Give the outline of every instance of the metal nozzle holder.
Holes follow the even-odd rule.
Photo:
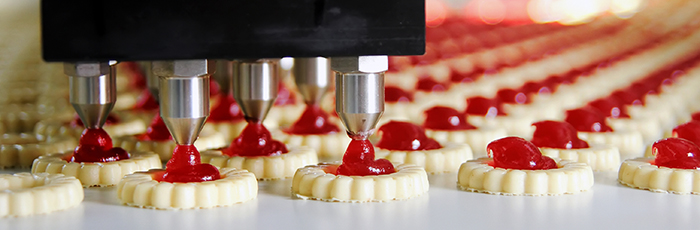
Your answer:
[[[232,94],[231,88],[231,84],[233,73],[234,66],[232,62],[228,60],[216,60],[216,70],[212,77],[218,84],[220,88],[221,92],[225,92],[228,94]]]
[[[247,120],[262,122],[273,105],[278,95],[279,79],[276,69],[276,63],[271,60],[262,59],[260,60],[246,60],[233,62],[233,72],[232,82],[233,96],[239,105]]]
[[[70,94],[70,101],[86,128],[92,129],[97,128],[101,128],[104,124],[109,113],[112,109],[116,100],[116,72],[114,66],[117,62],[96,62],[92,63],[68,63],[64,64],[64,72],[69,76]]]
[[[327,58],[319,57],[314,58],[294,58],[293,70],[295,83],[306,104],[309,105],[314,105],[319,103],[329,89],[333,78],[330,62]]]
[[[160,114],[177,144],[186,145],[192,145],[197,138],[209,114],[209,75],[215,70],[212,61],[204,60],[189,60],[187,61],[154,61],[152,65],[153,73],[159,77],[160,93]]]
[[[147,87],[153,97],[158,101],[159,99],[159,77],[154,74],[153,75],[152,66],[152,62],[150,61],[141,61],[137,63],[142,70],[146,81]]]

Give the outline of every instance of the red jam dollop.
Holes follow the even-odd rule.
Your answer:
[[[700,112],[696,112],[691,115],[692,119],[693,120],[700,121]]]
[[[404,103],[411,102],[415,99],[414,98],[413,94],[405,91],[400,88],[391,86],[387,86],[389,87],[385,87],[385,102],[399,103],[404,102]]]
[[[532,170],[541,170],[554,169],[558,167],[555,161],[547,156],[543,156],[539,148],[532,143],[520,137],[506,137],[504,138],[493,141],[487,145],[487,152],[494,160],[492,166],[507,169]]]
[[[605,116],[598,111],[592,108],[586,107],[567,111],[567,115],[565,121],[573,126],[577,131],[582,132],[611,132],[614,130],[605,124]]]
[[[211,181],[221,179],[220,171],[214,166],[209,164],[202,164],[201,161],[200,154],[194,145],[177,145],[173,152],[173,156],[166,165],[165,173],[154,178],[155,180],[160,181],[173,183],[180,182],[178,183],[200,182]]]
[[[466,119],[466,115],[457,111],[453,108],[440,106],[436,106],[424,112],[426,116],[425,121],[423,125],[426,129],[439,130],[472,130],[477,128],[469,123]]]
[[[429,77],[425,77],[417,81],[416,88],[416,89],[420,91],[431,92],[439,92],[446,91],[448,87],[444,84],[436,81],[433,78]]]
[[[528,97],[527,94],[521,91],[513,89],[502,89],[497,92],[497,96],[500,101],[504,103],[515,104],[527,104],[531,102]]]
[[[271,134],[269,131],[261,122],[249,121],[245,128],[238,137],[234,139],[229,147],[222,149],[222,153],[229,156],[245,156],[249,157],[260,156],[274,156],[289,152],[284,143],[273,139]]]
[[[284,84],[280,82],[278,91],[278,95],[274,105],[290,105],[295,104],[295,96]]]
[[[390,150],[403,150],[407,151],[420,150],[427,150],[438,149],[442,147],[438,142],[431,138],[427,137],[423,128],[417,125],[408,122],[390,121],[379,128],[378,132],[381,138],[376,145],[377,147]]]
[[[352,140],[349,144],[342,160],[342,164],[338,166],[334,174],[338,175],[353,176],[357,176],[380,175],[394,173],[396,170],[391,162],[386,159],[379,159],[375,160],[374,146],[367,140]]]
[[[685,139],[690,141],[696,144],[700,144],[700,121],[696,121],[695,120],[682,124],[673,129],[672,134],[673,137],[676,137]]]
[[[172,137],[160,114],[156,114],[154,118],[144,134],[137,135],[137,139],[144,141],[161,141],[172,140]]]
[[[314,105],[307,105],[304,111],[299,119],[289,128],[283,131],[291,134],[306,135],[325,134],[336,133],[340,131],[339,127],[335,124],[329,121],[328,114],[324,111],[318,106]]]
[[[687,169],[696,169],[700,168],[700,147],[688,140],[681,138],[667,138],[655,142],[652,146],[652,154],[656,156],[655,160],[651,163],[655,165],[672,168]]]
[[[212,122],[229,122],[234,121],[243,120],[243,115],[240,109],[235,100],[231,95],[227,94],[219,94],[219,98],[216,105],[212,109],[208,118],[207,121]]]
[[[629,90],[619,90],[614,92],[610,95],[610,96],[614,98],[620,102],[626,105],[644,105],[644,101],[636,94],[632,92]]]
[[[72,162],[112,162],[127,159],[129,159],[129,154],[123,149],[118,147],[114,148],[112,140],[108,133],[102,129],[85,129],[82,134],[79,141],[79,145],[75,148],[74,153],[70,160]]]
[[[151,94],[149,90],[143,90],[142,94],[138,97],[136,104],[132,108],[133,110],[148,111],[156,110],[160,107],[157,101],[153,95]]]
[[[538,82],[528,82],[522,86],[521,91],[524,92],[528,94],[551,94],[552,92],[548,85],[545,85]]]
[[[483,97],[472,97],[467,99],[467,105],[466,114],[473,115],[479,115],[487,117],[493,117],[502,115],[506,115],[501,107],[501,102],[497,99],[491,99]]]
[[[106,119],[105,124],[105,125],[109,125],[116,124],[120,122],[120,119],[112,114],[109,114]],[[70,122],[70,126],[75,127],[84,127],[84,125],[82,121],[78,115],[76,114],[75,118]]]
[[[588,105],[598,110],[607,117],[616,118],[627,118],[631,117],[627,114],[625,106],[618,102],[614,97],[608,97],[603,99],[598,99],[588,103]]]
[[[539,147],[543,147],[561,149],[573,149],[590,148],[587,142],[578,138],[576,129],[570,124],[566,122],[546,120],[534,123],[535,129],[531,143]]]

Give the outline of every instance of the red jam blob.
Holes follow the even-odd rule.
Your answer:
[[[614,130],[605,124],[605,116],[598,111],[594,109],[589,107],[584,107],[586,108],[581,108],[567,111],[566,113],[567,115],[565,121],[573,126],[577,131],[582,132],[611,132]]]
[[[692,120],[699,121],[700,121],[700,112],[696,112],[691,115],[692,119]]]
[[[72,162],[112,162],[127,159],[129,159],[129,155],[123,148],[113,148],[112,138],[102,129],[85,129],[82,134],[78,145],[74,151],[74,153],[70,160]]]
[[[376,145],[377,147],[390,150],[404,150],[408,151],[419,150],[427,150],[438,149],[442,147],[438,142],[431,138],[427,137],[423,128],[417,125],[408,122],[390,121],[379,128],[378,132],[381,138]]]
[[[672,134],[673,137],[676,137],[685,139],[690,141],[696,144],[700,144],[700,121],[696,121],[694,120],[681,125],[680,125],[673,129]]]
[[[470,73],[461,73],[453,69],[450,74],[450,81],[454,83],[468,83],[473,82],[478,79],[478,77],[483,75],[484,70],[476,70]]]
[[[610,96],[614,98],[621,103],[627,105],[644,105],[644,101],[636,94],[632,92],[628,89],[629,90],[620,90],[613,92]]]
[[[106,117],[105,125],[109,125],[116,124],[120,122],[120,119],[114,115],[112,114],[108,114],[107,119]],[[84,127],[84,125],[82,121],[77,114],[76,114],[75,118],[70,122],[70,125],[73,127]]]
[[[472,97],[467,99],[467,105],[466,114],[473,115],[479,115],[487,117],[493,117],[501,115],[505,115],[501,106],[501,102],[497,99],[491,99],[478,96],[479,97]]]
[[[161,141],[172,140],[172,137],[168,129],[160,115],[161,114],[157,114],[154,118],[144,134],[137,135],[137,139],[144,141]]]
[[[299,119],[289,128],[283,131],[292,134],[304,135],[325,134],[336,133],[340,131],[339,127],[335,124],[330,122],[329,123],[328,114],[324,111],[318,106],[314,105],[307,105],[304,111]]]
[[[494,159],[493,166],[506,169],[533,170],[541,170],[554,169],[558,167],[555,161],[547,156],[543,156],[538,147],[524,139],[519,137],[507,137],[493,141],[487,145],[487,153]]]
[[[512,89],[502,89],[497,92],[497,96],[500,101],[504,103],[515,104],[527,104],[531,102],[528,97],[527,94],[521,91]]]
[[[535,129],[533,136],[532,143],[538,147],[542,147],[562,149],[573,149],[590,148],[587,142],[578,138],[576,129],[570,124],[566,122],[556,121],[551,121],[547,120],[534,123]]]
[[[391,162],[386,159],[379,159],[375,160],[374,146],[367,140],[352,140],[349,145],[343,157],[342,164],[338,166],[336,171],[334,174],[338,175],[353,176],[357,176],[380,175],[394,173],[396,170]]]
[[[466,115],[459,112],[453,108],[440,106],[436,106],[424,112],[426,116],[425,121],[423,125],[426,129],[439,130],[472,130],[478,128],[468,123],[466,119]]]
[[[588,103],[588,105],[598,110],[607,117],[616,118],[627,118],[631,117],[627,114],[625,106],[618,102],[615,98],[607,97],[608,98],[598,99]]]
[[[151,94],[149,90],[143,90],[142,94],[138,97],[136,104],[132,108],[133,110],[148,111],[156,110],[160,107],[157,101],[153,95]]]
[[[260,156],[274,156],[289,152],[285,145],[281,142],[273,139],[271,134],[265,126],[260,122],[249,121],[247,125],[238,137],[234,139],[229,147],[222,150],[222,153],[229,156],[245,156],[249,157]]]
[[[241,120],[243,119],[243,115],[240,109],[235,100],[231,95],[227,94],[219,94],[219,98],[216,105],[212,109],[208,118],[207,121],[212,122],[228,122]]]
[[[655,142],[652,146],[652,154],[657,156],[652,164],[665,167],[684,169],[696,169],[700,168],[700,147],[688,140],[680,138],[667,138]]]
[[[210,86],[210,96],[212,96],[220,94],[221,89],[219,84],[214,80],[210,80],[209,84]]]
[[[412,102],[414,99],[413,94],[405,91],[400,88],[391,86],[387,86],[389,87],[385,87],[385,102],[390,102],[394,103],[399,102],[399,103],[404,102],[404,103],[408,102]]]
[[[173,157],[167,162],[165,173],[159,178],[153,178],[159,181],[174,183],[178,182],[181,183],[200,182],[217,180],[222,178],[221,177],[219,170],[215,167],[209,164],[202,164],[201,161],[200,154],[194,145],[177,145],[173,153]]]
[[[274,105],[290,105],[295,104],[295,95],[284,84],[280,82],[278,91],[278,95]]]
[[[547,85],[541,84],[538,82],[528,82],[521,87],[521,91],[526,93],[529,94],[551,94],[552,90]]]
[[[416,89],[420,91],[433,92],[439,92],[446,91],[448,87],[444,84],[436,81],[430,77],[425,77],[417,81],[416,88]]]

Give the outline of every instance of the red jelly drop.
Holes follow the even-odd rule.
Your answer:
[[[125,159],[129,159],[129,155],[123,148],[113,148],[112,138],[102,129],[86,129],[83,132],[79,141],[79,145],[77,146],[71,159],[72,162],[112,162]]]
[[[562,149],[575,149],[588,148],[589,146],[587,142],[578,138],[576,129],[570,124],[566,122],[554,121],[542,121],[532,124],[536,128],[533,135],[532,143],[539,147],[544,147]]]
[[[394,173],[396,171],[392,163],[386,159],[380,159],[374,160],[375,157],[374,148],[369,140],[352,140],[349,145],[343,157],[342,164],[337,167],[336,175],[355,176],[380,175]]]
[[[234,139],[229,147],[222,150],[223,154],[230,156],[272,156],[289,152],[283,143],[273,139],[269,131],[259,122],[254,122],[250,121],[238,137]]]
[[[238,121],[243,119],[243,115],[240,109],[235,100],[231,95],[225,94],[219,94],[219,98],[216,105],[212,109],[208,118],[207,121],[212,122],[225,122]]]
[[[510,89],[502,89],[497,92],[497,96],[499,100],[500,100],[504,103],[515,104],[526,104],[530,103],[530,101],[527,95],[523,92],[518,90]]]
[[[638,95],[634,93],[629,90],[619,90],[612,93],[611,96],[623,104],[628,105],[644,105],[644,101]]]
[[[526,93],[529,94],[551,94],[552,90],[546,85],[542,84],[538,82],[528,82],[521,87],[521,91]]]
[[[120,119],[114,115],[113,114],[109,114],[106,119],[105,124],[105,125],[109,125],[116,124],[120,122]],[[70,125],[73,127],[84,127],[84,125],[82,121],[77,114],[74,119],[70,122]]]
[[[291,91],[291,90],[286,87],[285,84],[281,83],[279,84],[278,95],[276,101],[275,100],[275,105],[290,105],[295,104],[295,96]]]
[[[584,132],[611,132],[614,130],[605,124],[605,116],[598,111],[588,107],[571,110],[566,112],[567,115],[565,121],[573,126],[577,131]]]
[[[501,107],[501,102],[497,99],[491,99],[482,97],[477,97],[467,98],[467,106],[466,113],[470,115],[478,115],[488,117],[493,117],[501,115],[506,115]]]
[[[696,144],[700,144],[700,121],[696,121],[694,120],[687,123],[680,125],[673,129],[672,133],[673,137],[676,137],[685,139],[690,141]]]
[[[469,73],[461,73],[453,69],[450,74],[450,81],[454,83],[468,83],[473,82],[483,75],[484,70],[476,70]]]
[[[424,77],[418,81],[416,85],[416,89],[420,91],[433,92],[439,92],[446,91],[448,87],[444,84],[436,81],[430,77]]]
[[[339,132],[340,130],[336,124],[329,122],[328,114],[319,107],[314,105],[307,105],[303,113],[299,119],[288,129],[284,130],[286,133],[302,135],[326,134],[335,133]]]
[[[162,141],[171,140],[172,137],[168,129],[163,120],[158,113],[154,118],[144,134],[139,135],[136,137],[140,140],[149,141]]]
[[[173,183],[177,182],[181,183],[198,182],[211,181],[220,179],[221,177],[220,173],[217,168],[209,164],[201,164],[200,152],[192,145],[177,145],[173,153],[173,157],[168,162],[166,166],[166,171],[162,176],[162,178],[156,178],[156,180]]]
[[[691,115],[692,119],[693,120],[700,121],[700,112],[696,112]]]
[[[610,97],[606,97],[608,98],[598,99],[588,103],[588,105],[598,110],[607,117],[616,118],[630,118],[626,111],[626,107],[614,98]]]
[[[466,115],[450,107],[436,106],[424,112],[426,116],[425,121],[423,125],[426,129],[439,130],[469,130],[476,129],[476,127],[468,123],[466,119]]]
[[[149,111],[153,110],[157,110],[159,107],[159,105],[157,101],[153,95],[151,94],[149,90],[144,90],[140,96],[138,98],[136,103],[133,107],[134,110]]]
[[[686,169],[695,169],[700,168],[700,147],[688,140],[680,138],[666,138],[668,139],[663,139],[656,142],[652,145],[652,152],[656,157],[653,164],[664,167]]]
[[[488,154],[494,159],[494,164],[493,166],[506,169],[535,170],[542,170],[558,168],[555,161],[548,157],[542,155],[542,154],[538,147],[524,139],[519,137],[506,137],[490,142],[487,147]]]
[[[391,86],[387,86],[389,87],[385,87],[385,102],[393,102],[391,103],[400,102],[412,102],[414,99],[413,94],[405,91],[400,88]]]
[[[426,136],[424,129],[417,125],[407,122],[391,121],[381,127],[380,127],[378,131],[381,138],[376,145],[377,147],[390,150],[404,150],[408,151],[419,150],[426,150],[437,149],[442,147],[438,142],[433,139]]]
[[[216,81],[212,80],[211,79],[209,83],[210,89],[210,96],[212,96],[220,94],[221,89],[219,85]]]

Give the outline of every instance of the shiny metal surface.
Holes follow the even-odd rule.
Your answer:
[[[319,57],[314,58],[294,58],[293,73],[295,83],[306,104],[311,105],[318,104],[331,86],[333,77],[330,62],[327,58]]]
[[[215,72],[211,75],[213,80],[217,82],[222,92],[226,92],[230,94],[231,92],[231,79],[233,75],[233,65],[232,61],[226,60],[217,60],[216,63]]]
[[[267,59],[262,59],[253,61],[249,60],[239,61],[233,62],[234,66],[235,74],[233,74],[232,83],[233,96],[239,105],[246,118],[258,121],[263,121],[277,97],[279,84],[279,78],[275,61]]]
[[[155,75],[152,70],[152,62],[150,61],[139,61],[138,64],[143,72],[146,79],[147,87],[150,92],[154,97],[157,101],[159,98],[159,80],[158,76]]]
[[[373,56],[365,56],[343,57],[335,57],[331,58],[331,65],[333,70],[344,73],[362,72],[363,73],[373,73],[384,72],[388,70],[388,56],[384,55],[375,55]]]
[[[361,140],[365,139],[373,133],[379,119],[384,111],[384,73],[344,73],[336,72],[336,111],[346,127],[348,135],[352,138]]]
[[[70,102],[79,116],[86,128],[99,128],[103,126],[109,113],[112,109],[116,100],[116,68],[108,62],[99,62],[95,63],[65,63],[64,68],[65,73],[69,75],[70,97]]]

